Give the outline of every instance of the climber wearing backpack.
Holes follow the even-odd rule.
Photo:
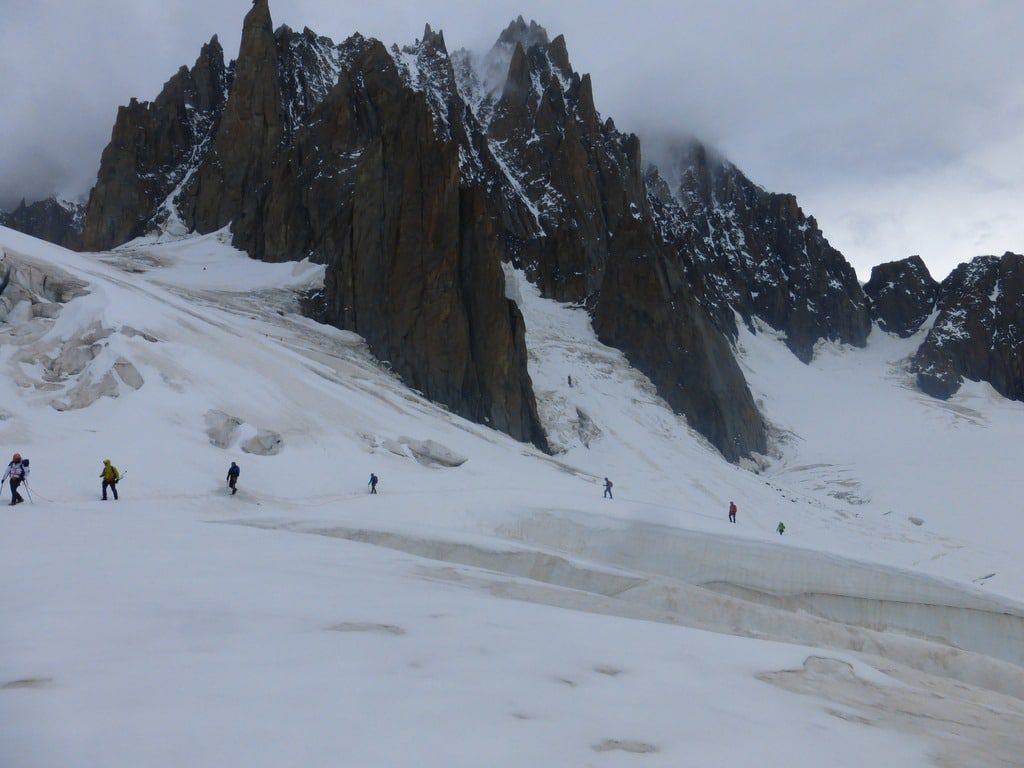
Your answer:
[[[233,461],[227,473],[227,483],[231,490],[232,495],[237,494],[237,483],[240,473],[240,467]]]
[[[116,467],[112,464],[110,459],[104,459],[103,464],[103,469],[100,476],[103,480],[102,485],[102,500],[106,501],[108,488],[113,492],[114,500],[118,500],[118,494],[116,486],[121,477],[119,472]]]
[[[728,513],[729,521],[732,523],[736,523],[737,506],[732,500],[730,503]]]
[[[29,474],[29,460],[21,457],[20,453],[15,453],[11,461],[7,466],[0,484],[9,479],[12,498],[10,505],[12,506],[24,501],[18,490],[19,486],[26,480]]]
[[[784,522],[780,521],[777,527],[776,531],[780,536],[783,535],[786,529]]]
[[[370,488],[370,494],[377,495],[377,487],[379,480],[375,473],[371,473],[370,480],[368,481],[368,485]]]
[[[604,479],[604,494],[603,498],[613,499],[612,492],[613,483],[606,476]]]

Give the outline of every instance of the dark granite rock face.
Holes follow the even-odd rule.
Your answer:
[[[314,255],[327,263],[325,320],[364,335],[371,350],[416,389],[465,416],[542,447],[546,446],[527,372],[523,321],[515,305],[505,298],[499,246],[482,189],[460,185],[460,145],[441,129],[425,94],[407,87],[391,55],[380,43],[357,38],[349,46],[358,50],[307,125],[296,134],[294,146],[277,161],[269,178],[266,198],[257,215],[262,224],[251,231],[256,239],[240,243],[271,261]]]
[[[531,280],[538,283],[546,296],[564,301],[586,301],[600,290],[609,251],[609,235],[623,217],[637,213],[643,203],[643,184],[639,166],[639,147],[636,137],[619,133],[610,121],[603,123],[597,115],[589,75],[580,76],[571,68],[564,38],[558,35],[551,43],[537,42],[526,48],[517,41],[510,62],[508,75],[486,130],[495,153],[523,191],[536,220],[532,231],[511,231],[511,239],[518,244],[511,255],[514,262],[523,266]],[[541,38],[527,29],[528,38]]]
[[[688,288],[685,274],[672,261],[657,232],[646,197],[638,138],[618,131],[611,120],[602,120],[596,110],[590,77],[573,71],[563,36],[549,42],[543,28],[517,20],[504,31],[486,60],[475,67],[464,57],[455,56],[457,76],[478,120],[485,126],[494,156],[526,202],[533,221],[510,220],[496,204],[508,261],[522,267],[544,295],[561,301],[584,302],[592,309],[596,331],[602,341],[622,350],[633,365],[648,375],[661,395],[731,461],[766,449],[766,429],[729,345]],[[494,60],[508,60],[508,72],[499,87],[487,81],[487,70]]]
[[[111,140],[103,153],[99,175],[87,204],[82,244],[87,251],[108,249],[147,233],[155,219],[163,221],[175,214],[172,200],[206,152],[224,105],[230,74],[224,63],[223,50],[215,36],[202,50],[192,70],[183,67],[168,81],[154,102],[139,102],[133,99],[129,105],[119,109]]]
[[[933,310],[939,290],[939,283],[933,279],[920,256],[915,255],[905,259],[878,265],[872,269],[871,278],[864,287],[872,317],[882,330],[907,338],[917,332]]]
[[[938,317],[912,361],[919,385],[926,394],[945,399],[956,393],[964,378],[987,382],[1002,395],[1015,400],[1024,400],[1024,256],[1008,252],[1001,257],[983,255],[957,267],[940,285],[937,303]]]
[[[866,300],[853,268],[826,240],[813,217],[805,216],[792,195],[770,193],[753,183],[736,167],[694,140],[673,148],[663,163],[664,174],[651,168],[646,176],[649,198],[663,236],[687,268],[701,298],[721,329],[735,334],[734,310],[749,324],[754,316],[786,335],[787,345],[800,359],[808,363],[820,338],[863,347],[871,327]]]
[[[322,313],[326,321],[364,335],[372,351],[413,387],[456,412],[544,448],[546,444],[527,371],[523,321],[516,307],[505,298],[501,243],[493,227],[489,199],[502,199],[501,189],[477,189],[466,180],[499,173],[492,157],[481,152],[482,132],[465,127],[443,38],[428,29],[419,45],[390,53],[379,43],[355,36],[340,46],[307,30],[273,29],[267,0],[257,0],[245,18],[239,56],[225,81],[226,97],[216,104],[209,134],[200,143],[185,136],[167,146],[190,148],[188,171],[169,204],[188,227],[206,233],[230,224],[235,244],[261,260],[276,261],[309,257],[328,266]],[[119,119],[90,210],[94,247],[114,245],[158,223],[154,202],[166,194],[167,180],[155,194],[145,186],[154,162],[139,163],[139,148],[119,139],[148,121],[176,123],[158,105],[180,103],[163,95],[154,106],[133,104]],[[117,189],[119,218],[104,216],[107,189]]]
[[[267,0],[256,0],[244,21],[239,56],[235,63],[233,82],[209,151],[188,188],[188,222],[200,232],[214,231],[233,222],[235,234],[254,225],[252,220],[257,214],[261,195],[275,157],[285,136],[286,121],[279,75],[278,52]]]
[[[668,403],[679,412],[731,462],[767,449],[766,427],[725,337],[714,325],[701,304],[692,296],[688,281],[675,260],[667,257],[653,236],[653,227],[641,218],[626,217],[612,235],[613,246],[594,314],[594,326],[601,341],[621,350],[634,367],[645,373]]]
[[[28,204],[24,200],[13,210],[8,213],[0,211],[0,225],[64,247],[77,250],[80,246],[84,219],[84,205],[59,201],[54,198],[49,198]]]

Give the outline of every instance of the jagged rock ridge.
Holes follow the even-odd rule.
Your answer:
[[[956,393],[964,378],[989,382],[996,391],[1011,399],[1024,400],[1024,255],[1007,252],[1002,256],[981,256],[957,267],[940,285],[936,305],[938,316],[912,361],[922,391],[936,397],[947,398]]]
[[[238,60],[227,67],[214,39],[191,70],[181,70],[152,105],[135,102],[121,111],[89,204],[85,234],[89,248],[110,247],[167,222],[203,232],[230,224],[236,244],[266,261],[310,257],[328,266],[321,312],[326,320],[364,335],[373,351],[413,386],[462,414],[545,446],[529,380],[522,320],[515,305],[504,297],[503,259],[524,267],[550,297],[589,302],[602,338],[617,341],[679,409],[731,459],[765,449],[765,428],[726,342],[690,294],[656,238],[644,195],[637,138],[621,134],[595,111],[589,79],[572,72],[563,37],[550,42],[540,26],[514,22],[495,47],[512,48],[508,71],[490,113],[469,100],[440,34],[428,29],[415,45],[390,50],[356,35],[339,45],[308,31],[273,30],[267,0],[258,0],[247,15]],[[662,324],[658,348],[644,342],[648,317]],[[615,307],[632,299],[648,314],[618,313]],[[644,296],[623,296],[630,285],[647,291]],[[607,274],[632,275],[631,280],[607,280]],[[709,359],[717,366],[713,377],[705,369]]]
[[[735,335],[734,311],[749,325],[755,316],[785,335],[788,346],[803,362],[812,359],[814,346],[821,338],[863,347],[871,327],[866,299],[852,267],[826,240],[813,217],[805,216],[793,195],[769,193],[749,180],[738,168],[695,140],[668,147],[662,166],[649,168],[645,177],[649,199],[662,237],[678,256],[720,329]]]
[[[863,346],[873,317],[893,333],[913,333],[930,312],[935,285],[913,265],[889,280],[882,271],[865,296],[852,269],[790,195],[770,194],[698,142],[686,142],[645,172],[638,138],[620,131],[596,110],[590,78],[573,71],[564,39],[520,18],[509,24],[488,54],[448,53],[443,36],[428,26],[416,44],[390,49],[356,34],[339,44],[307,30],[273,29],[267,0],[257,0],[246,18],[238,60],[227,65],[215,37],[190,69],[181,69],[152,104],[135,102],[120,111],[88,208],[83,238],[88,248],[108,248],[152,229],[208,232],[230,224],[235,243],[257,258],[274,261],[309,257],[328,266],[319,310],[325,320],[363,334],[373,351],[411,385],[462,414],[542,446],[518,309],[504,297],[502,261],[523,269],[547,297],[587,305],[600,339],[622,350],[670,402],[730,460],[766,449],[766,429],[730,347],[737,317],[755,331],[761,322],[783,333],[794,353],[807,362],[821,339]],[[921,352],[921,370],[940,370],[940,355]],[[889,282],[914,290],[890,296]]]
[[[108,249],[148,232],[157,224],[174,225],[180,221],[176,199],[206,153],[219,122],[232,78],[231,68],[225,66],[222,47],[215,35],[202,49],[192,69],[183,67],[167,82],[154,102],[142,102],[132,99],[129,106],[119,108],[110,142],[103,152],[98,178],[88,200],[82,245],[87,251]]]
[[[629,360],[652,379],[660,394],[731,460],[766,449],[766,428],[728,344],[693,297],[683,275],[658,237],[643,185],[638,137],[619,132],[611,120],[602,120],[595,107],[590,77],[573,71],[563,36],[549,40],[542,28],[516,21],[504,32],[485,59],[475,62],[465,53],[455,56],[461,91],[486,133],[498,164],[527,205],[529,220],[494,205],[508,260],[524,269],[546,296],[560,300],[586,303],[593,311],[595,329],[602,341],[622,349]],[[503,60],[511,47],[507,75],[502,83],[488,83],[488,66]]]
[[[8,227],[40,239],[69,248],[76,249],[80,246],[85,212],[84,205],[54,198],[49,198],[28,204],[23,199],[17,207],[9,212],[0,211],[0,226]]]

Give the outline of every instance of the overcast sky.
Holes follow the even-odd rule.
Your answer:
[[[716,145],[754,180],[771,191],[790,191],[866,280],[873,264],[920,253],[938,278],[973,255],[1024,249],[1024,1],[779,2],[551,0],[444,0],[345,2],[338,0],[270,0],[275,23],[310,27],[339,41],[356,30],[391,43],[419,38],[425,21],[443,30],[450,50],[462,46],[485,50],[514,15],[536,18],[553,35],[564,32],[575,69],[592,73],[598,109],[629,130],[693,133]],[[91,186],[119,104],[133,96],[151,100],[180,64],[193,62],[202,43],[216,32],[231,58],[237,54],[241,20],[251,0],[83,0],[0,0],[0,208],[51,194],[83,196]]]

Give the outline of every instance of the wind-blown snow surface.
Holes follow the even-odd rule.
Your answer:
[[[67,282],[87,286],[66,304],[0,306],[0,445],[31,457],[34,502],[0,512],[0,764],[13,766],[542,765],[1011,765],[1024,748],[1024,671],[1021,665],[1024,572],[1011,557],[1014,509],[991,502],[1013,490],[994,462],[1009,461],[1024,410],[975,388],[942,406],[905,387],[901,343],[876,334],[864,352],[826,347],[804,368],[769,334],[742,337],[743,361],[770,420],[791,433],[762,475],[724,463],[617,353],[596,342],[584,311],[544,300],[514,271],[508,285],[524,312],[541,415],[559,452],[553,458],[448,413],[411,392],[373,361],[359,338],[300,317],[296,295],[322,278],[314,264],[259,264],[230,249],[223,234],[167,242],[137,241],[109,254],[79,255],[0,228],[0,245],[17,268],[23,294]],[[127,474],[117,503],[98,501],[100,461],[109,457]],[[229,461],[242,465],[241,492],[230,498],[222,486]],[[604,475],[615,481],[615,501],[600,498]],[[365,493],[371,470],[381,477],[380,496]],[[730,498],[741,507],[737,526],[724,518]],[[983,589],[963,582],[994,572]],[[780,518],[789,528],[782,540],[772,532]]]

